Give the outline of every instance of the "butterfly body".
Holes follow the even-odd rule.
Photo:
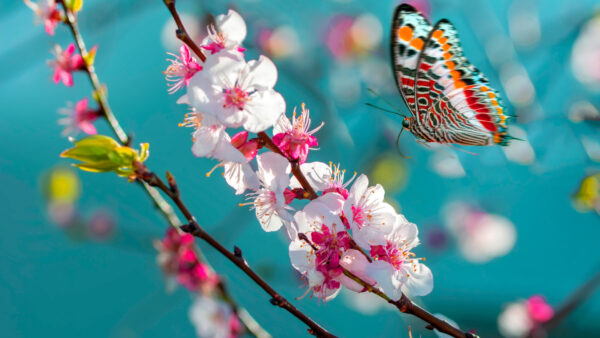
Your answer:
[[[391,40],[391,51],[393,70],[399,90],[412,115],[403,121],[403,127],[407,129],[419,140],[423,142],[450,143],[465,145],[506,145],[510,137],[507,133],[506,123],[509,117],[504,112],[498,93],[490,87],[484,75],[463,56],[456,31],[450,22],[444,19],[431,26],[427,20],[410,5],[402,4],[397,7],[393,18]]]

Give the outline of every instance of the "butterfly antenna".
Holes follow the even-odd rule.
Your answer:
[[[398,135],[396,141],[396,149],[398,153],[402,158],[406,159],[410,159],[412,157],[403,155],[401,151],[400,152],[400,148],[399,144],[400,138],[404,129],[404,127],[402,127],[401,130]]]
[[[390,113],[401,116],[406,118],[407,116],[396,111],[391,110],[380,107],[375,105],[371,103],[366,103],[367,106],[378,109],[379,110]]]
[[[450,143],[447,143],[448,146],[452,148],[470,155],[479,156],[479,154],[477,153],[471,152],[461,148],[457,147]]]
[[[401,109],[382,96],[373,89],[371,88],[367,88],[370,93],[379,98],[389,105],[390,106],[398,111],[401,111]]]

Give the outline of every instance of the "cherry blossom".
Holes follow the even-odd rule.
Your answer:
[[[283,114],[279,119],[273,130],[273,141],[290,159],[297,160],[302,164],[306,161],[308,155],[309,149],[318,145],[317,139],[313,134],[317,132],[324,124],[323,122],[317,127],[309,131],[311,122],[309,112],[302,103],[302,111],[299,117],[296,117],[296,111],[294,110],[291,123]]]
[[[288,161],[280,155],[272,152],[267,152],[256,157],[258,165],[258,177],[262,187],[255,192],[246,195],[253,201],[250,203],[255,210],[256,216],[263,230],[270,232],[279,230],[285,224],[289,237],[293,238],[295,233],[291,227],[292,215],[289,211],[294,209],[286,204],[286,200],[284,196],[284,191],[288,187],[290,180],[291,167]]]
[[[517,233],[514,224],[508,219],[499,215],[489,214],[478,209],[464,202],[453,202],[446,206],[444,211],[445,223],[458,242],[458,249],[466,260],[476,263],[485,263],[495,258],[503,256],[510,252],[516,243]]]
[[[65,127],[61,135],[66,136],[81,131],[90,135],[97,134],[97,131],[93,123],[101,114],[96,110],[88,109],[88,99],[84,98],[76,103],[74,107],[69,103],[67,108],[61,108],[58,113],[65,116],[58,120],[58,124],[66,126]]]
[[[56,45],[53,53],[57,59],[48,62],[48,65],[54,69],[53,81],[57,84],[62,81],[65,86],[73,86],[73,79],[72,72],[83,69],[85,63],[81,55],[77,54],[74,55],[75,51],[75,45],[71,43],[64,52],[60,46]]]
[[[392,206],[387,203],[383,202],[385,192],[382,186],[378,184],[370,187],[368,185],[368,179],[366,175],[362,174],[354,181],[344,205],[344,214],[353,232],[354,238],[359,245],[363,247],[368,247],[372,245],[385,244],[385,240],[384,236],[392,231],[397,216],[395,211]]]
[[[59,9],[55,0],[40,0],[36,3],[29,0],[24,0],[25,4],[32,10],[36,16],[36,21],[43,21],[45,28],[46,33],[52,36],[54,33],[56,26],[63,20],[62,17],[63,17],[62,13]]]
[[[371,245],[369,252],[374,261],[366,267],[366,273],[377,281],[377,285],[382,289],[384,293],[394,300],[399,300],[403,293],[407,293],[414,296],[423,296],[431,292],[433,288],[433,277],[429,268],[423,264],[420,263],[421,259],[416,258],[411,250],[419,244],[417,226],[406,221],[403,216],[398,215],[392,232],[387,237],[386,243],[379,245]]]
[[[546,301],[544,297],[539,295],[535,295],[525,300],[515,302],[508,305],[498,318],[498,325],[500,333],[506,337],[522,337],[526,336],[539,325],[548,321],[554,316],[554,310]]]
[[[224,126],[230,128],[236,128],[243,126],[245,130],[256,133],[263,131],[272,126],[285,110],[285,102],[282,96],[272,89],[277,80],[277,69],[270,59],[261,55],[258,60],[253,60],[247,63],[242,60],[237,60],[222,56],[210,58],[216,61],[205,63],[204,70],[195,74],[188,85],[187,95],[182,98],[179,102],[187,102],[198,111],[212,115]]]
[[[208,36],[202,41],[202,48],[211,52],[211,55],[221,52],[222,50],[233,51],[240,53],[244,52],[245,50],[241,45],[246,36],[247,32],[246,24],[241,16],[236,12],[230,9],[226,15],[220,15],[215,18],[216,27],[211,25],[208,29]]]
[[[256,140],[247,141],[248,132],[241,132],[237,134],[232,138],[226,132],[225,127],[219,124],[211,115],[194,112],[187,113],[183,123],[179,126],[186,126],[195,128],[193,135],[193,142],[192,151],[196,157],[209,157],[218,159],[221,161],[206,174],[210,176],[214,170],[220,167],[224,167],[224,177],[227,183],[236,190],[236,194],[243,194],[247,189],[256,190],[259,188],[259,181],[257,176],[248,162],[256,156],[258,149],[258,144]]]
[[[190,320],[194,326],[198,337],[215,338],[231,338],[240,336],[243,328],[237,316],[233,311],[230,305],[223,301],[208,296],[198,295],[195,299],[189,311],[189,316]]]
[[[343,271],[340,260],[346,250],[350,248],[350,238],[339,218],[343,201],[342,197],[337,194],[327,194],[316,199],[307,204],[302,211],[297,212],[294,217],[293,227],[297,232],[289,246],[289,251],[291,263],[301,274],[307,278],[309,288],[306,293],[311,292],[319,298],[325,300],[333,298],[340,290]]]
[[[187,46],[185,44],[180,47],[180,56],[171,53],[167,53],[175,58],[167,60],[172,63],[167,68],[165,72],[166,78],[167,81],[171,82],[168,92],[171,94],[188,85],[192,76],[202,69],[202,66],[197,62],[196,58],[192,56]]]
[[[159,252],[157,259],[158,263],[168,277],[175,277],[177,282],[191,291],[197,291],[210,292],[217,284],[219,280],[217,275],[212,270],[212,269],[200,261],[195,249],[193,235],[182,233],[176,228],[170,227],[161,241],[155,243],[155,246]]]
[[[348,181],[344,181],[345,170],[341,170],[339,165],[335,165],[331,163],[328,165],[322,162],[308,162],[300,165],[300,169],[303,174],[312,188],[317,191],[321,191],[325,194],[333,192],[338,193],[346,199],[348,198],[349,192],[346,188],[354,179],[356,177],[356,173]],[[296,178],[292,177],[290,184],[291,189],[302,188],[302,187]]]

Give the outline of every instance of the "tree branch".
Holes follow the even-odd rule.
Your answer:
[[[202,62],[206,61],[206,57],[201,50],[191,38],[187,32],[185,28],[175,7],[175,0],[163,0],[163,1],[170,12],[178,28],[177,27],[176,33],[176,37],[184,43],[200,58]]]
[[[562,322],[580,305],[591,296],[596,289],[600,286],[600,272],[597,272],[586,282],[581,286],[557,308],[553,317],[548,321],[541,324],[530,333],[528,337],[533,338],[546,337],[548,332],[553,328],[557,326]]]
[[[396,301],[392,300],[386,295],[378,289],[373,287],[343,267],[344,274],[363,286],[367,291],[375,294],[381,298],[394,305],[401,312],[415,316],[421,319],[429,324],[428,328],[432,328],[455,337],[466,338],[471,338],[476,336],[469,332],[463,332],[445,321],[440,319],[424,309],[418,306],[403,294],[400,299]],[[318,196],[301,171],[299,166],[298,161],[291,159],[287,156],[277,147],[269,136],[264,132],[259,132],[258,135],[262,145],[270,150],[283,156],[289,161],[292,166],[292,173],[301,185],[303,189],[309,193],[309,199],[316,199]],[[362,253],[365,254],[362,250],[358,250]]]
[[[286,299],[277,292],[251,268],[243,257],[241,249],[235,246],[233,252],[228,250],[200,226],[193,215],[182,200],[178,191],[173,188],[173,183],[169,186],[156,174],[148,170],[146,166],[140,163],[136,163],[138,178],[164,192],[174,203],[185,217],[189,223],[180,227],[184,231],[206,242],[238,267],[260,287],[272,297],[270,301],[273,305],[281,307],[290,313],[310,327],[309,332],[319,337],[336,337],[314,321],[295,307]],[[175,182],[175,179],[170,175],[169,181]]]
[[[96,102],[98,103],[101,114],[105,117],[110,127],[122,145],[130,145],[131,139],[120,125],[116,117],[110,108],[106,95],[105,88],[101,85],[93,64],[89,64],[85,62],[85,70],[94,89]],[[179,228],[182,223],[170,204],[165,200],[157,190],[146,183],[142,181],[137,181],[146,192],[155,206],[171,226]],[[257,337],[271,337],[256,321],[246,310],[235,303],[223,284],[219,291],[224,299],[226,299],[236,313],[243,324],[250,333]],[[78,49],[82,57],[87,56],[88,52],[83,39],[80,33],[75,15],[70,11],[63,0],[56,0],[63,7],[66,16],[65,23],[69,28],[72,34]]]

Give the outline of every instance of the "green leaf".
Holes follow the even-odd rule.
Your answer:
[[[114,172],[121,176],[135,178],[135,173],[134,162],[142,162],[147,159],[149,152],[149,145],[146,143],[141,144],[141,150],[137,151],[127,146],[123,146],[113,139],[103,135],[88,136],[74,143],[74,147],[66,150],[60,156],[73,159],[83,162],[74,165],[82,170],[92,172]]]

